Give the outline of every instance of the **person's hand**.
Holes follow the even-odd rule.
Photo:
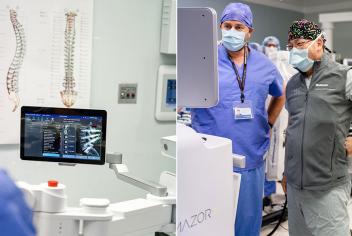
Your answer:
[[[283,177],[281,181],[281,183],[284,193],[287,194],[287,186],[286,177],[284,174]]]
[[[344,144],[347,154],[347,156],[352,156],[352,137],[347,137],[345,141],[345,144]]]

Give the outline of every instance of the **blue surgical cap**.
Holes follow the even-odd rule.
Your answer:
[[[249,28],[253,28],[253,17],[252,12],[249,6],[245,4],[241,3],[229,3],[225,8],[222,14],[221,21],[222,24],[225,21],[238,21],[244,24]]]
[[[279,38],[277,38],[274,36],[270,36],[266,37],[263,41],[262,46],[265,46],[270,43],[275,44],[280,51],[280,43],[278,39]]]
[[[261,52],[262,50],[261,45],[259,43],[253,42],[249,42],[249,47],[250,47],[256,50]]]

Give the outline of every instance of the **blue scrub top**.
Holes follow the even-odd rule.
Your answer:
[[[35,236],[36,232],[32,220],[33,215],[32,210],[28,207],[26,203],[22,192],[15,184],[10,178],[4,170],[0,170],[0,231],[1,231],[0,235],[9,236]]]
[[[203,108],[191,109],[192,122],[192,126],[197,132],[212,135],[228,138],[232,140],[232,149],[234,153],[246,156],[246,167],[239,169],[235,168],[234,170],[246,170],[260,167],[263,163],[263,157],[269,146],[269,132],[268,117],[265,105],[266,99],[269,94],[275,97],[280,97],[283,93],[283,80],[275,65],[263,54],[255,50],[251,49],[248,55],[247,62],[247,70],[244,93],[246,101],[250,100],[252,104],[252,110],[254,118],[249,120],[234,120],[233,108],[234,102],[240,101],[240,90],[232,64],[228,57],[226,49],[221,43],[218,47],[219,94],[219,103],[214,107],[205,109]],[[240,66],[236,65],[240,76],[242,79],[243,65]]]

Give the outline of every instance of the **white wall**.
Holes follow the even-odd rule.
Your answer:
[[[93,108],[105,109],[108,111],[107,148],[108,152],[123,152],[124,160],[131,172],[141,177],[157,181],[161,171],[166,170],[175,172],[175,161],[161,156],[159,146],[161,137],[175,134],[175,122],[159,123],[154,119],[157,68],[161,64],[176,64],[176,57],[172,55],[163,55],[159,53],[162,4],[162,0],[147,1],[143,0],[96,0],[94,11],[94,32],[92,70],[91,104]],[[145,192],[122,182],[116,179],[113,172],[106,166],[94,166],[82,165],[75,167],[60,167],[56,164],[52,163],[33,162],[21,161],[17,145],[1,145],[0,150],[0,166],[8,170],[14,178],[35,184],[54,178],[64,183],[67,187],[70,205],[77,205],[80,197],[101,197],[108,198],[113,201],[119,201],[139,197],[144,197]],[[117,105],[117,95],[118,83],[138,83],[138,100],[136,105]]]

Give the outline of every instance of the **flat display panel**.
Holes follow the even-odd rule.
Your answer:
[[[22,160],[62,162],[74,163],[101,164],[105,164],[106,128],[106,111],[102,110],[82,109],[75,109],[43,107],[33,107],[25,106],[21,108],[21,130],[20,155]]]
[[[176,79],[168,79],[167,82],[167,87],[166,100],[166,104],[169,106],[176,107]]]
[[[177,23],[177,107],[202,108],[207,108],[215,106],[218,102],[219,97],[218,80],[218,64],[217,17],[215,10],[208,8],[178,8]]]

